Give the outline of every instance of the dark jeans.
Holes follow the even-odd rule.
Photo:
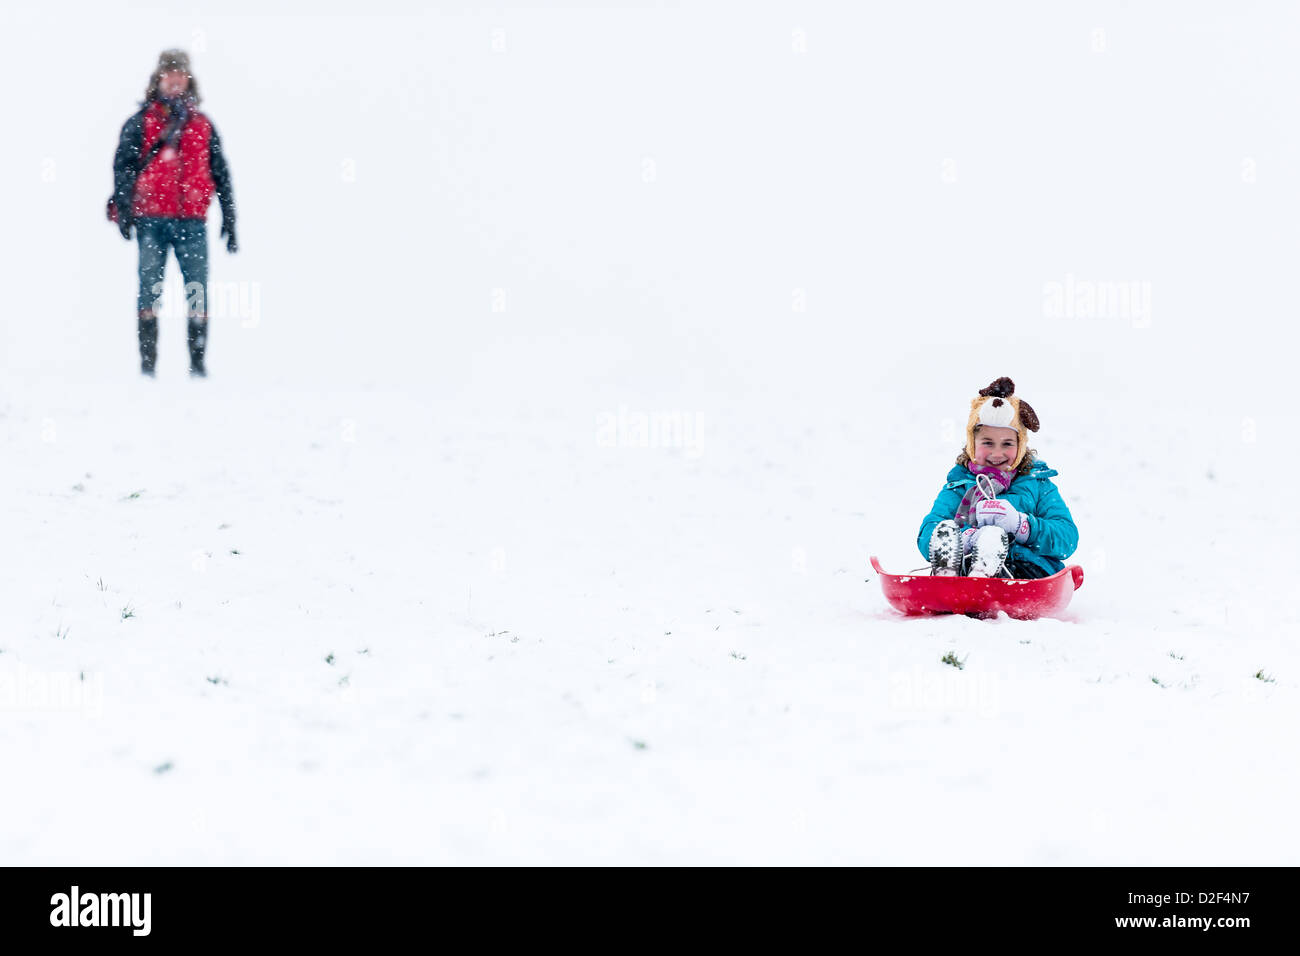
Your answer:
[[[139,287],[137,305],[140,316],[156,315],[163,288],[164,272],[169,247],[175,251],[185,285],[188,318],[205,319],[208,278],[208,262],[205,220],[197,219],[159,218],[143,217],[135,220],[139,250]]]

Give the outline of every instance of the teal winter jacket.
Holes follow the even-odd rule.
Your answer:
[[[1009,488],[997,496],[1029,517],[1030,533],[1024,545],[1013,543],[1006,560],[1029,560],[1052,575],[1064,567],[1063,561],[1076,550],[1078,542],[1078,531],[1069,510],[1051,479],[1059,474],[1040,461],[1035,461],[1029,474],[1016,476]],[[929,541],[935,527],[941,521],[954,518],[965,492],[975,484],[975,476],[964,466],[954,466],[948,473],[946,482],[921,526],[917,542],[922,555],[929,561]]]

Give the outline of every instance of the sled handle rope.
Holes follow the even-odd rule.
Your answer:
[[[976,485],[980,492],[985,496],[986,500],[993,501],[997,496],[997,492],[988,476],[983,474],[976,475]]]

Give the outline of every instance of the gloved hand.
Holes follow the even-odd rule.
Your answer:
[[[991,525],[1002,529],[1012,536],[1017,543],[1024,543],[1029,535],[1029,521],[1028,516],[1018,511],[1002,499],[980,501],[975,508],[975,521],[977,528]]]
[[[119,216],[117,220],[117,224],[120,232],[124,239],[131,240],[131,231],[132,221],[129,217],[122,215],[119,211]]]
[[[220,234],[221,237],[227,237],[226,246],[229,253],[233,253],[237,252],[237,243],[235,231],[235,222],[233,218],[223,218]]]

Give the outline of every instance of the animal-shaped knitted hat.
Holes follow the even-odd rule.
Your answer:
[[[1013,395],[1015,387],[1013,380],[1008,377],[1000,377],[987,387],[979,390],[979,396],[971,400],[971,409],[967,427],[966,455],[971,459],[975,459],[975,429],[982,425],[1017,429],[1018,437],[1017,456],[1011,468],[1017,468],[1027,452],[1028,431],[1038,432],[1040,422],[1035,412],[1028,403]]]

